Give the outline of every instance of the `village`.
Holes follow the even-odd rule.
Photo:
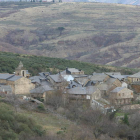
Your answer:
[[[38,101],[38,102],[42,101],[44,103],[48,102],[50,95],[56,92],[60,92],[64,99],[66,98],[68,99],[64,101],[70,104],[78,101],[85,104],[93,109],[100,110],[104,113],[112,112],[121,107],[122,109],[127,110],[139,109],[140,107],[139,103],[140,99],[139,92],[140,94],[140,72],[133,75],[123,75],[119,72],[113,72],[97,73],[95,72],[91,75],[85,75],[83,70],[81,70],[74,68],[66,68],[65,70],[52,75],[48,72],[41,72],[36,76],[32,76],[24,67],[22,62],[20,62],[18,67],[15,70],[14,74],[4,73],[0,73],[0,93],[7,95],[16,95],[25,99],[29,97]]]

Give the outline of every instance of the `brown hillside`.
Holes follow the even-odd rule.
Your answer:
[[[47,56],[52,57],[57,57],[71,59],[88,62],[101,64],[105,64],[117,66],[136,67],[140,67],[140,17],[139,19],[140,8],[139,6],[135,6],[116,4],[89,3],[69,3],[41,4],[37,4],[33,7],[31,3],[25,3],[23,8],[16,4],[10,4],[6,6],[0,4],[0,51],[8,51],[20,53],[24,53]],[[61,32],[57,27],[64,27],[65,29]]]

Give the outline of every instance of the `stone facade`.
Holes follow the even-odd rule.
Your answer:
[[[35,85],[31,83],[31,80],[24,77],[21,77],[21,78],[14,81],[0,79],[0,83],[2,83],[6,85],[10,85],[12,89],[12,93],[15,94],[29,94],[31,89],[35,88]]]
[[[66,74],[75,75],[84,75],[84,71],[83,70],[79,70],[74,68],[66,68]]]
[[[140,78],[134,77],[128,77],[128,79],[129,83],[138,82],[140,81]]]
[[[134,98],[133,95],[133,91],[126,88],[122,88],[120,91],[116,92],[113,92],[112,90],[110,97],[111,102],[116,105],[131,104],[132,99]]]
[[[15,83],[11,83],[14,81],[10,82],[12,81],[7,81],[7,84],[10,85],[12,84],[12,87],[11,85],[14,94],[29,94],[31,89],[34,89],[35,87],[35,85],[30,82],[32,81],[24,77],[21,78],[17,80],[13,82]]]
[[[91,97],[92,101],[94,99],[95,100],[99,100],[101,97],[101,92],[98,88],[94,93],[92,93]]]
[[[135,82],[137,83],[133,83],[131,86],[131,87],[136,93],[140,93],[140,82]]]
[[[60,74],[60,79],[59,77],[57,81],[56,81],[49,76],[47,77],[47,81],[52,84],[52,87],[57,90],[64,90],[67,85],[68,87],[68,82],[67,81],[63,79],[63,76],[62,78]]]

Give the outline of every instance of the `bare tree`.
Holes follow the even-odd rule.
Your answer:
[[[97,138],[103,133],[103,131],[102,129],[106,116],[98,110],[94,110],[90,109],[86,111],[85,110],[82,116],[82,123],[88,125],[92,131],[96,139]]]
[[[63,107],[66,103],[67,98],[66,100],[63,95],[62,90],[58,90],[53,93],[47,95],[46,102],[48,104],[54,106],[55,109],[58,109],[61,105]]]
[[[132,115],[129,119],[129,125],[130,129],[129,127],[130,130],[128,136],[128,137],[132,137],[134,139],[132,140],[136,140],[140,138],[140,132],[139,134],[140,130],[140,120],[139,113],[136,113]]]

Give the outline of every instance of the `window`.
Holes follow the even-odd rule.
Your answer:
[[[76,87],[77,86],[73,85],[72,88]]]
[[[118,95],[121,96],[121,94]]]
[[[123,95],[124,97],[124,92]]]
[[[24,78],[25,74],[24,71],[22,71],[22,75]]]

